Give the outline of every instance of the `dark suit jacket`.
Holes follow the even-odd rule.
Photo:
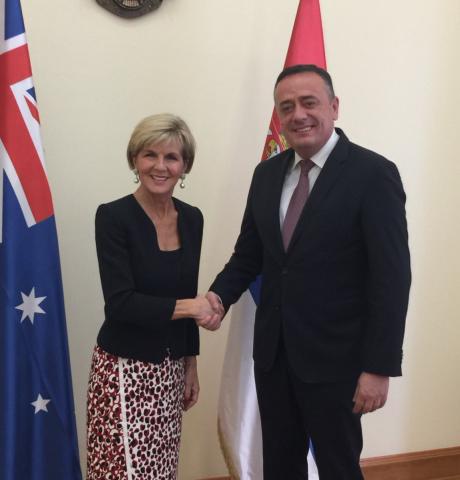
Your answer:
[[[254,359],[259,368],[268,370],[274,362],[281,336],[292,368],[301,379],[308,382],[338,381],[351,378],[363,371],[396,377],[401,374],[402,346],[410,283],[410,262],[405,214],[405,195],[396,165],[381,156],[352,143],[338,128],[340,138],[317,179],[294,233],[288,251],[284,251],[280,229],[279,214],[280,197],[286,172],[293,159],[293,150],[288,150],[258,165],[254,173],[240,232],[233,255],[210,289],[220,295],[226,309],[236,301],[258,274],[262,274],[261,300],[256,313],[254,337]]]
[[[203,218],[199,209],[173,198],[178,215],[178,227],[181,244],[180,259],[176,259],[177,275],[172,275],[169,287],[165,287],[164,276],[170,274],[167,255],[159,250],[155,226],[132,194],[98,207],[96,215],[96,243],[101,280],[105,303],[105,320],[99,332],[98,343],[104,350],[115,355],[159,364],[165,357],[168,349],[173,358],[199,354],[199,338],[198,329],[193,319],[171,320],[177,299],[196,297],[203,226]]]

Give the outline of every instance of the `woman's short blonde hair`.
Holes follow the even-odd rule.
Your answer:
[[[163,113],[149,116],[140,121],[132,133],[127,149],[127,157],[129,166],[132,170],[135,168],[134,159],[145,147],[171,140],[177,140],[181,146],[182,154],[185,166],[185,173],[189,173],[193,164],[195,155],[196,143],[194,138],[189,128],[183,119],[175,115],[167,113]]]

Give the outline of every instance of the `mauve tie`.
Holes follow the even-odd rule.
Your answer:
[[[300,216],[309,194],[309,188],[308,173],[315,164],[309,159],[305,160],[303,159],[299,162],[301,169],[298,184],[294,190],[287,209],[285,219],[282,228],[282,237],[285,250],[287,251],[290,241]]]

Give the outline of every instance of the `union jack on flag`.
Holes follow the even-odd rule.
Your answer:
[[[52,200],[45,169],[40,134],[40,126],[22,14],[19,0],[0,0],[0,439],[0,480],[81,480],[77,441],[58,247]]]

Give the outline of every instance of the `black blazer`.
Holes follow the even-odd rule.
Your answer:
[[[351,378],[363,371],[390,376],[401,375],[402,346],[411,277],[405,209],[405,195],[396,165],[381,156],[352,143],[338,128],[340,138],[316,181],[292,238],[288,251],[284,251],[280,229],[279,208],[282,188],[286,172],[293,159],[293,150],[288,150],[258,165],[254,172],[240,233],[232,257],[210,288],[222,298],[225,308],[236,301],[258,274],[262,274],[261,298],[256,314],[254,336],[254,359],[259,368],[269,370],[275,358],[281,335],[292,367],[300,378],[308,382],[334,381]]]
[[[203,218],[199,209],[173,198],[178,215],[178,227],[181,244],[181,252],[179,280],[176,290],[167,296],[158,293],[165,271],[158,266],[165,263],[158,246],[155,227],[132,194],[99,207],[96,214],[96,243],[101,280],[105,303],[105,320],[98,334],[98,345],[106,351],[115,355],[148,362],[159,363],[165,358],[168,348],[173,358],[199,354],[199,338],[198,329],[193,319],[171,320],[177,299],[196,297],[203,227]]]

